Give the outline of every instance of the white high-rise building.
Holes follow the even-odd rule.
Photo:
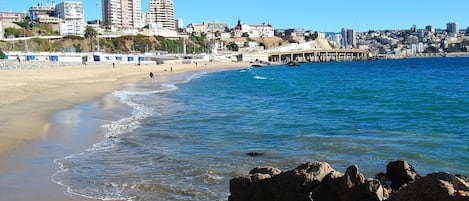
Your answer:
[[[144,26],[143,21],[141,9],[141,0],[103,0],[103,19],[104,23],[109,24],[113,30],[117,29],[122,30],[131,30],[141,28]]]
[[[148,23],[154,23],[161,24],[164,30],[165,29],[172,30],[176,30],[174,7],[173,0],[150,0],[149,6],[148,19]]]
[[[85,27],[86,25],[84,15],[84,9],[83,2],[65,1],[55,6],[55,13],[56,17],[60,19],[60,29],[61,35],[84,35]]]

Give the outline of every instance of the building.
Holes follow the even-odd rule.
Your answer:
[[[27,13],[11,12],[0,12],[0,22],[18,22],[23,20],[27,15]]]
[[[349,29],[343,28],[341,32],[342,36],[342,46],[347,48],[350,47],[356,47],[357,45],[357,32],[353,29]]]
[[[60,29],[61,35],[84,35],[86,23],[85,23],[83,2],[64,1],[56,6],[55,13],[57,18],[61,19],[60,25]]]
[[[459,24],[456,22],[450,22],[448,23],[447,24],[447,30],[448,34],[453,35],[457,35],[459,32]]]
[[[143,21],[141,9],[141,0],[129,0],[125,1],[119,0],[103,0],[103,7],[102,5],[103,13],[103,19],[104,23],[110,24],[111,30],[132,31],[143,27]]]
[[[172,30],[176,30],[176,25],[173,0],[150,0],[149,5],[149,11],[147,15],[148,19],[148,23],[154,23],[161,24],[164,29]]]
[[[218,32],[220,33],[229,32],[229,24],[225,22],[203,22],[204,26],[208,27],[207,28],[207,32],[211,32],[214,33]]]
[[[305,36],[305,32],[304,28],[291,28],[293,29],[289,29],[285,30],[285,35],[288,37],[294,37],[298,36],[302,37]]]
[[[178,30],[182,30],[186,27],[184,27],[184,23],[183,19],[177,19],[175,23],[176,25],[176,29]]]
[[[428,32],[433,33],[435,33],[435,28],[431,25],[427,25],[429,26],[426,26],[425,30]]]
[[[54,15],[55,17],[55,5],[54,3],[50,3],[46,5],[38,4],[37,6],[33,6],[29,8],[29,14],[31,23],[32,22],[41,22],[41,20],[45,21],[52,20],[48,18],[53,18]]]

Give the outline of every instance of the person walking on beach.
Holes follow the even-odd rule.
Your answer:
[[[154,75],[151,71],[149,75],[151,79],[152,84],[154,81]]]

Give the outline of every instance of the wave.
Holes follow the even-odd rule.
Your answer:
[[[130,133],[141,126],[142,121],[153,115],[161,115],[150,106],[138,102],[139,98],[142,98],[156,94],[160,94],[170,92],[178,89],[177,85],[199,78],[207,74],[206,72],[201,72],[192,74],[180,80],[177,80],[170,83],[162,83],[157,90],[149,91],[116,91],[112,93],[120,102],[128,106],[132,109],[132,113],[130,117],[126,117],[112,122],[108,124],[101,125],[102,128],[106,128],[105,139],[94,144],[91,148],[87,149],[83,152],[70,155],[60,159],[55,159],[54,163],[58,165],[60,170],[51,176],[51,181],[61,186],[65,189],[65,194],[74,197],[78,197],[88,199],[111,200],[131,200],[134,198],[122,196],[122,194],[125,188],[111,188],[116,191],[110,192],[96,192],[97,189],[92,190],[94,195],[90,195],[79,191],[84,189],[73,189],[70,185],[66,184],[67,174],[71,174],[73,166],[71,167],[66,167],[66,162],[72,162],[89,157],[92,157],[93,153],[112,151],[115,145],[119,143],[122,136],[123,135]]]

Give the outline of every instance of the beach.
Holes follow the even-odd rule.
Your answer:
[[[125,84],[149,80],[149,72],[153,72],[158,80],[166,76],[189,71],[197,70],[247,67],[248,63],[214,62],[199,62],[197,67],[193,64],[165,64],[159,65],[142,63],[142,65],[117,63],[114,69],[112,64],[95,64],[39,68],[16,70],[0,70],[0,111],[0,177],[10,182],[19,182],[5,187],[0,187],[1,200],[21,200],[28,199],[24,192],[28,191],[30,187],[39,189],[33,192],[41,191],[42,197],[37,197],[32,192],[30,198],[49,200],[62,200],[66,198],[59,186],[51,182],[49,173],[57,170],[41,170],[41,168],[57,168],[53,161],[27,161],[28,155],[36,154],[34,149],[30,145],[37,141],[47,138],[51,127],[49,115],[54,112],[72,107],[77,104],[89,102],[119,89]],[[11,186],[15,187],[15,191],[8,191]],[[31,182],[25,183],[24,178]],[[39,157],[34,160],[43,160]],[[25,188],[21,190],[23,183]],[[43,175],[38,177],[38,173]]]

